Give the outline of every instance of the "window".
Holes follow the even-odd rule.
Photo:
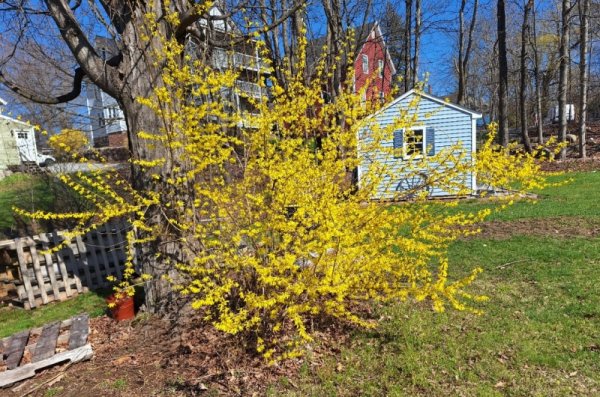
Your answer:
[[[364,74],[368,74],[369,70],[369,60],[368,55],[364,54],[362,56],[362,69]]]
[[[378,67],[379,77],[382,78],[383,78],[383,74],[384,64],[383,60],[379,59],[381,60],[378,60]]]
[[[425,128],[421,127],[416,128],[412,128],[406,135],[404,141],[404,152],[405,156],[411,156],[415,155],[418,156],[422,156],[424,151],[425,137]]]
[[[118,107],[109,107],[108,110],[108,115],[110,119],[116,119],[119,117],[118,112]]]
[[[418,126],[406,130],[404,129],[395,130],[393,133],[393,140],[394,158],[411,157],[434,156],[436,152],[436,144],[435,129],[432,127]]]

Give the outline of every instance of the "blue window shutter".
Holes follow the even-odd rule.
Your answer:
[[[395,130],[393,134],[393,139],[394,157],[402,157],[403,141],[403,130],[399,129],[400,130]]]
[[[426,135],[425,142],[428,150],[427,153],[428,156],[432,156],[435,155],[435,132],[434,128],[430,127],[426,127]]]

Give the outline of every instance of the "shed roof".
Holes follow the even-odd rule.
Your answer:
[[[482,114],[471,110],[456,104],[450,102],[442,98],[431,95],[416,89],[411,89],[397,98],[370,117],[372,117],[386,110],[412,95],[417,95],[419,96],[448,107],[463,113],[469,114],[474,118],[482,118]]]
[[[0,120],[4,120],[15,123],[25,125],[23,126],[31,127],[31,125],[26,122],[9,117],[5,115],[0,114]]]

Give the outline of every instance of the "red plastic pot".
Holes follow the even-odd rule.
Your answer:
[[[134,303],[134,298],[128,295],[117,299],[114,295],[110,295],[105,301],[110,305],[109,308],[111,313],[111,317],[117,321],[129,320],[135,318]]]

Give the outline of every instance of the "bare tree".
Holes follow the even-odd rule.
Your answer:
[[[419,70],[419,66],[421,45],[421,31],[422,17],[421,0],[415,0],[415,30],[414,34],[415,38],[414,43],[414,53],[412,65],[412,86],[415,86],[419,79],[418,74]]]
[[[524,9],[523,16],[523,20],[521,32],[521,43],[520,66],[520,87],[519,96],[520,112],[521,132],[523,143],[527,151],[531,152],[532,148],[528,130],[527,92],[528,80],[527,60],[528,56],[527,51],[529,31],[530,30],[529,21],[529,16],[534,5],[534,0],[527,0]]]
[[[273,23],[281,19],[293,5],[292,0],[284,0],[280,1],[272,0],[259,0],[259,13],[256,17],[262,25],[269,26],[273,25],[273,28],[264,32],[262,36],[266,46],[268,48],[275,75],[279,82],[284,86],[286,85],[286,77],[285,68],[289,72],[296,73],[298,50],[298,39],[304,19],[305,10],[301,9],[297,9],[289,15],[289,18],[285,19],[280,23]],[[292,62],[284,62],[284,57],[289,57]]]
[[[335,60],[343,53],[344,41],[344,34],[342,4],[341,0],[323,0],[323,6],[325,11],[327,26],[327,37],[326,42],[329,53],[328,54],[327,62],[329,70],[333,72],[332,77],[331,85],[328,90],[330,95],[335,96],[339,94],[342,82],[343,64],[339,61]]]
[[[412,0],[405,0],[405,26],[403,51],[404,55],[404,65],[405,65],[403,78],[404,84],[404,90],[407,91],[411,89],[412,77],[412,55],[412,9]]]
[[[579,104],[579,156],[586,159],[586,130],[588,97],[588,81],[589,77],[588,72],[589,20],[590,4],[590,0],[579,0],[580,30],[580,51],[579,74],[580,83]]]
[[[541,87],[540,64],[540,59],[537,36],[538,36],[536,23],[537,19],[535,5],[531,9],[532,14],[533,34],[530,35],[531,44],[534,56],[534,68],[536,107],[536,126],[538,142],[540,145],[543,144],[543,115],[542,104]]]
[[[467,36],[466,48],[465,45],[465,36],[464,15],[467,2],[466,0],[461,0],[461,5],[459,11],[459,46],[457,66],[458,76],[458,86],[457,103],[463,105],[467,94],[467,86],[469,58],[471,54],[473,41],[473,33],[476,25],[478,5],[478,0],[474,0],[472,15],[469,25]]]
[[[499,132],[500,140],[503,146],[507,147],[509,142],[508,119],[507,97],[508,91],[508,65],[506,39],[506,21],[505,0],[498,0],[497,5],[497,31],[498,39],[499,91],[498,95],[499,103]]]
[[[403,48],[405,43],[404,38],[405,31],[404,24],[401,16],[398,12],[397,7],[392,3],[387,1],[380,19],[380,23],[388,51],[396,70],[399,71],[403,71],[405,66],[403,62],[404,58]]]
[[[570,22],[572,7],[570,0],[562,0],[561,4],[560,47],[560,60],[558,97],[559,115],[559,138],[561,142],[566,142],[567,128],[567,98],[568,76],[569,63],[570,35]],[[560,151],[560,160],[566,160],[566,147]]]

